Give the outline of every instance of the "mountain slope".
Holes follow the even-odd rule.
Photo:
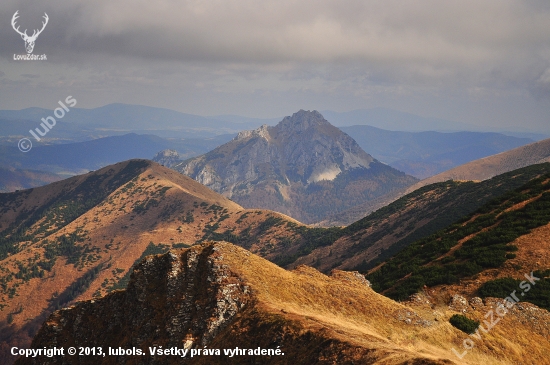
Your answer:
[[[482,282],[480,274],[491,272],[500,276],[506,273],[521,278],[525,272],[543,271],[550,270],[549,243],[540,237],[540,232],[546,232],[550,227],[550,173],[546,173],[524,185],[485,204],[474,212],[441,231],[413,243],[386,262],[372,270],[368,276],[373,282],[373,287],[396,299],[404,299],[426,285],[430,287],[444,284],[449,285],[461,283],[463,279],[474,279],[477,287]],[[526,237],[539,235],[538,244],[526,244]],[[533,249],[544,254],[534,254]]]
[[[422,179],[432,176],[459,165],[488,156],[513,149],[533,142],[533,139],[512,137],[497,133],[463,132],[448,133],[432,132],[411,132],[389,131],[364,125],[339,128],[354,138],[361,147],[377,159],[401,171]]]
[[[247,210],[189,178],[172,170],[147,160],[131,160],[41,187],[7,194],[0,194],[0,350],[4,351],[15,344],[28,345],[30,338],[48,313],[75,301],[100,296],[126,285],[135,262],[148,254],[159,253],[174,247],[186,247],[211,239],[230,239],[252,251],[272,259],[286,252],[294,252],[305,245],[315,245],[326,236],[326,230],[308,229],[298,222],[279,213],[259,210]],[[0,353],[0,362],[6,359]]]
[[[392,298],[431,305],[438,302],[447,303],[460,319],[455,325],[470,334],[468,343],[465,339],[456,356],[466,356],[474,348],[483,351],[496,346],[502,349],[506,344],[496,345],[495,337],[505,334],[510,342],[529,341],[529,335],[505,329],[511,318],[533,325],[533,331],[541,335],[540,349],[523,352],[524,359],[513,359],[508,355],[503,355],[501,360],[516,363],[548,364],[549,360],[545,353],[550,347],[550,250],[550,174],[546,173],[519,188],[493,200],[449,227],[414,243],[371,271],[367,276],[372,281],[374,289]],[[470,328],[463,327],[469,320]]]
[[[294,256],[295,260],[291,267],[301,264],[311,265],[326,273],[332,268],[365,271],[388,259],[415,241],[429,236],[463,218],[493,199],[520,187],[532,180],[550,172],[550,162],[512,171],[481,182],[461,182],[449,181],[428,185],[408,194],[403,197],[339,231],[334,241],[316,249],[298,256]]]
[[[235,139],[204,155],[186,161],[173,168],[247,207],[271,209],[285,213],[307,223],[318,221],[328,214],[344,210],[350,207],[412,184],[416,179],[377,161],[361,149],[354,140],[329,123],[317,111],[309,112],[302,110],[290,117],[285,118],[274,127],[264,126],[254,131],[241,132]]]
[[[451,351],[463,339],[464,334],[447,323],[452,311],[443,307],[436,309],[403,305],[375,293],[360,274],[335,271],[329,277],[305,266],[288,272],[238,247],[225,243],[212,243],[145,259],[138,265],[126,290],[115,292],[101,299],[81,303],[52,315],[33,341],[32,348],[59,346],[92,347],[133,349],[143,351],[143,355],[107,356],[102,358],[102,364],[174,364],[183,362],[181,356],[150,355],[149,347],[168,349],[174,347],[196,351],[194,356],[186,355],[189,364],[236,364],[251,363],[274,364],[422,364],[427,365],[458,364],[497,364],[528,363],[549,364],[544,354],[547,348],[544,330],[535,326],[535,322],[547,320],[550,316],[535,313],[533,319],[525,321],[521,315],[511,314],[502,322],[502,332],[495,328],[489,343],[461,360]],[[237,349],[280,349],[280,353],[269,356],[242,354],[231,357],[224,354],[224,349]],[[17,364],[62,364],[71,357],[53,357],[21,358]],[[81,356],[79,364],[96,364],[98,360],[95,356]]]
[[[348,225],[362,218],[368,214],[387,205],[405,195],[427,185],[449,180],[464,181],[480,181],[488,179],[492,177],[524,167],[545,162],[550,162],[550,139],[546,139],[541,141],[533,143],[491,156],[467,163],[421,181],[407,188],[400,191],[394,191],[378,199],[361,204],[340,213],[332,215],[318,223],[323,226]]]

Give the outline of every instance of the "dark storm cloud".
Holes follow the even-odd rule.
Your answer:
[[[214,102],[227,93],[256,95],[270,91],[276,94],[286,91],[307,90],[308,99],[312,94],[330,96],[340,108],[348,106],[340,101],[347,99],[366,100],[376,95],[387,95],[391,98],[424,93],[425,97],[494,98],[502,101],[519,95],[544,99],[550,83],[550,8],[547,1],[496,0],[492,1],[467,0],[379,1],[339,1],[315,0],[295,1],[221,0],[215,1],[181,0],[139,1],[122,0],[26,2],[7,0],[0,5],[1,32],[0,67],[16,83],[21,73],[36,73],[29,69],[18,74],[14,65],[6,62],[15,52],[24,53],[22,41],[8,23],[15,10],[20,10],[23,27],[39,26],[44,10],[50,17],[50,25],[37,41],[37,53],[46,52],[52,64],[49,75],[61,74],[64,68],[73,67],[73,85],[95,88],[115,83],[120,91],[136,85],[156,86],[185,93],[195,88],[209,90]]]
[[[516,66],[531,58],[532,63],[549,60],[543,52],[549,50],[550,11],[541,4],[518,1],[372,1],[280,1],[276,2],[252,0],[230,1],[124,1],[100,0],[95,2],[51,1],[46,5],[20,6],[14,1],[4,2],[0,8],[3,19],[10,19],[15,8],[31,8],[18,20],[30,27],[40,25],[42,9],[47,10],[53,20],[48,26],[48,32],[40,36],[43,41],[53,39],[55,43],[49,46],[57,51],[84,53],[100,53],[185,61],[258,63],[363,61],[372,64],[413,64],[420,72],[429,73],[421,67],[431,66],[438,77],[441,73],[440,69],[459,66],[477,68],[481,65],[498,61],[503,67]],[[3,23],[2,44],[21,42],[8,23]]]

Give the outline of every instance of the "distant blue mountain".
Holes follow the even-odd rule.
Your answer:
[[[339,128],[356,140],[361,147],[375,158],[393,167],[406,173],[422,179],[436,174],[465,163],[502,152],[534,142],[533,139],[513,137],[498,133],[466,132],[443,133],[439,132],[406,132],[390,131],[364,125]]]
[[[366,125],[390,131],[402,131],[417,132],[428,131],[451,132],[465,131],[482,132],[497,132],[505,135],[523,138],[529,138],[536,141],[539,141],[550,137],[545,134],[522,131],[510,131],[500,128],[495,128],[491,129],[474,125],[438,118],[424,117],[417,115],[396,110],[383,108],[373,108],[371,109],[362,109],[345,112],[322,111],[323,115],[336,126],[340,127],[356,125]]]
[[[168,109],[147,106],[115,103],[92,109],[73,108],[58,122],[63,128],[56,127],[48,137],[65,139],[83,140],[129,133],[150,134],[168,138],[203,138],[223,134],[230,134],[245,130],[255,129],[264,124],[274,125],[284,118],[255,118],[232,115],[202,116],[184,113]],[[346,112],[322,111],[322,113],[329,122],[338,127],[357,125],[367,125],[387,130],[398,131],[485,131],[476,126],[444,119],[424,117],[413,114],[385,108],[372,108]],[[33,107],[21,110],[0,110],[0,136],[28,134],[29,125],[37,128],[42,118],[53,115],[53,110]],[[523,132],[508,132],[498,130],[504,134],[541,140],[549,137],[545,135]]]
[[[477,126],[443,119],[424,117],[413,114],[391,109],[381,108],[373,108],[371,109],[362,109],[345,112],[323,111],[321,113],[336,126],[367,125],[391,131],[409,131],[413,132],[424,131],[469,131],[476,130]]]
[[[224,134],[235,134],[244,129],[254,129],[263,124],[263,120],[257,120],[245,117],[242,121],[218,120],[213,118],[183,113],[167,109],[139,105],[119,104],[110,104],[105,106],[92,109],[72,108],[58,123],[66,126],[64,132],[57,125],[52,132],[60,133],[64,136],[73,134],[79,138],[85,130],[85,134],[106,136],[132,132],[143,134],[154,134],[162,137],[173,138],[204,138]],[[39,108],[29,108],[21,110],[0,110],[0,136],[6,136],[8,131],[16,129],[22,134],[28,134],[28,124],[38,128],[41,119],[53,115],[53,111]],[[13,126],[14,121],[20,122],[24,128],[17,128]]]
[[[232,139],[235,135],[224,135],[206,139],[170,140],[152,135],[140,135],[132,133],[125,135],[101,138],[89,141],[74,143],[49,145],[45,146],[36,145],[29,152],[23,153],[17,147],[7,146],[0,146],[0,166],[9,166],[13,168],[38,170],[59,173],[74,174],[90,170],[95,170],[114,163],[130,159],[139,158],[150,159],[161,150],[168,149],[175,149],[183,158],[189,158],[206,152]]]
[[[23,155],[17,148],[17,141],[23,137],[31,138],[28,130],[40,127],[40,119],[53,115],[53,111],[41,108],[29,108],[21,110],[0,110],[0,164],[14,168],[74,173],[86,170],[95,169],[130,158],[151,158],[161,150],[170,149],[177,150],[181,158],[190,158],[207,152],[228,141],[240,131],[255,129],[264,124],[274,125],[283,118],[253,118],[234,115],[222,115],[206,117],[142,105],[112,104],[92,109],[80,109],[72,108],[40,142],[35,142],[32,151]],[[325,118],[355,139],[365,151],[384,163],[419,178],[425,178],[470,161],[515,148],[547,136],[527,133],[486,133],[476,132],[442,133],[433,131],[473,130],[475,126],[441,119],[429,118],[384,108],[345,112],[323,111]],[[511,134],[517,137],[511,137],[503,134]]]
[[[233,123],[244,124],[252,124],[261,125],[266,124],[271,126],[275,125],[283,119],[283,117],[271,118],[259,118],[245,117],[237,115],[218,115],[210,117],[216,120],[225,121]]]

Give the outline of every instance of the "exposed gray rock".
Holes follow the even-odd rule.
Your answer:
[[[231,322],[237,313],[243,309],[251,297],[248,287],[234,274],[228,266],[222,263],[223,257],[215,250],[216,246],[192,247],[184,251],[173,251],[157,256],[148,256],[135,269],[127,289],[116,291],[103,298],[85,302],[81,302],[70,308],[55,312],[43,326],[33,341],[33,348],[61,346],[88,347],[102,346],[106,351],[108,347],[130,349],[135,348],[146,349],[150,346],[156,346],[186,348],[201,347],[209,344],[216,335]],[[62,358],[45,358],[25,359],[24,364],[69,364],[72,358],[66,356]],[[144,356],[137,364],[163,364],[168,360],[165,356]],[[126,360],[125,356],[116,357],[116,363],[124,364]]]
[[[469,304],[475,309],[483,306],[483,300],[479,297],[474,297],[470,299]]]
[[[456,294],[452,296],[452,297],[449,304],[449,308],[453,310],[463,312],[467,310],[469,306],[467,299],[460,295]]]
[[[411,324],[416,326],[429,327],[433,325],[433,321],[425,319],[419,315],[414,311],[408,308],[404,308],[396,311],[392,314],[394,318],[407,324]]]
[[[182,162],[179,155],[177,151],[168,149],[166,150],[161,151],[154,156],[152,160],[160,164],[169,168],[170,168]]]

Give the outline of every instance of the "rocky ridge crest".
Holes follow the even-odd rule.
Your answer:
[[[360,304],[359,316],[365,320],[372,317],[374,312],[386,309],[391,313],[404,307],[373,292],[364,278],[357,273],[334,271],[329,278],[310,267],[302,266],[291,272],[287,272],[239,247],[224,242],[215,242],[145,258],[136,268],[127,289],[114,292],[103,298],[78,303],[71,307],[54,312],[45,323],[33,341],[32,348],[96,346],[129,349],[138,348],[145,352],[144,356],[108,356],[103,358],[102,364],[179,364],[182,359],[177,356],[151,356],[148,347],[183,348],[281,348],[285,356],[246,358],[229,358],[222,356],[199,357],[190,359],[185,363],[200,364],[242,363],[247,361],[276,364],[287,363],[290,357],[297,364],[325,363],[358,361],[371,363],[404,364],[413,361],[424,364],[439,364],[452,363],[436,359],[433,355],[420,355],[390,343],[380,344],[380,340],[368,333],[378,319],[363,329],[364,333],[357,332],[352,323],[338,322],[338,318],[354,313]],[[17,364],[68,364],[71,357],[37,358],[19,358]],[[97,357],[79,357],[79,364],[96,364]],[[322,306],[310,301],[319,292]],[[402,327],[403,321],[396,319],[392,323]],[[367,307],[364,302],[372,302]]]
[[[438,299],[427,293],[416,294],[409,302],[399,303],[373,292],[364,277],[356,272],[334,271],[327,276],[310,267],[300,266],[292,271],[286,271],[241,248],[225,242],[211,242],[146,258],[138,265],[126,290],[119,290],[102,298],[80,303],[52,314],[33,341],[32,348],[95,346],[144,350],[145,356],[107,356],[102,359],[102,364],[182,364],[182,357],[150,355],[148,347],[199,349],[233,349],[280,348],[284,356],[246,356],[229,357],[222,355],[187,358],[188,364],[234,364],[251,363],[274,364],[345,364],[360,363],[394,365],[415,364],[431,365],[448,364],[501,364],[504,359],[517,363],[548,364],[544,353],[548,334],[548,312],[530,304],[520,303],[491,330],[490,334],[475,342],[475,349],[459,360],[450,349],[459,348],[468,335],[451,326],[448,320],[457,311],[479,319],[497,305],[500,300],[472,298],[469,305],[465,298],[457,296],[450,303],[438,304]],[[36,358],[20,358],[18,364],[70,364],[74,357]],[[97,364],[97,356],[78,357],[78,364]],[[455,301],[461,308],[452,306]]]

